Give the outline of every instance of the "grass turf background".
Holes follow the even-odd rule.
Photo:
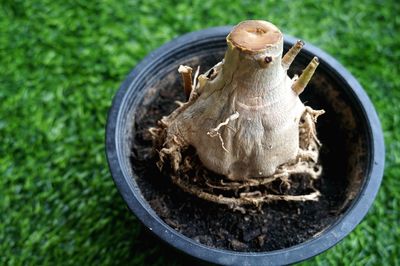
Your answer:
[[[304,264],[337,265],[394,265],[399,264],[400,222],[399,206],[400,194],[400,78],[400,35],[400,5],[394,1],[334,1],[330,2],[306,1],[163,1],[84,1],[29,1],[12,0],[1,1],[0,12],[0,265],[36,265],[51,264],[80,265],[85,264],[108,265],[182,265],[181,259],[153,239],[148,237],[139,223],[128,210],[116,189],[107,168],[104,150],[104,131],[107,113],[114,95],[126,75],[147,53],[173,38],[187,32],[213,26],[233,24],[245,19],[258,18],[270,20],[286,33],[299,37],[323,49],[338,59],[362,84],[376,107],[382,122],[387,149],[384,181],[374,206],[363,222],[340,244]]]

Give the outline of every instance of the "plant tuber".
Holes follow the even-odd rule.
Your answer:
[[[198,75],[198,69],[192,83],[192,68],[185,66],[178,67],[184,82],[184,90],[189,99],[168,116],[164,117],[158,122],[158,126],[150,129],[159,158],[158,166],[162,168],[166,162],[171,166],[173,174],[172,181],[186,191],[206,200],[228,205],[233,208],[241,208],[245,205],[253,205],[260,206],[265,202],[272,200],[291,200],[296,201],[317,200],[320,194],[312,185],[312,181],[318,178],[321,173],[322,168],[318,161],[320,144],[317,138],[315,125],[317,117],[322,114],[323,110],[316,111],[304,105],[299,98],[320,62],[315,56],[299,77],[289,78],[287,71],[304,44],[299,40],[282,58],[283,48],[283,35],[277,27],[269,22],[257,20],[250,20],[239,23],[226,38],[228,46],[224,59],[204,74]],[[289,188],[291,175],[302,175],[307,177],[313,192],[302,195],[292,195],[274,190],[272,184],[277,181]],[[218,174],[219,178],[210,178],[210,171]],[[195,153],[187,154],[188,147],[194,147]]]

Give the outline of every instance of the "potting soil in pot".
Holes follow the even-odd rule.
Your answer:
[[[297,202],[275,201],[264,204],[260,210],[252,209],[243,213],[224,206],[204,201],[186,193],[171,183],[168,171],[161,173],[156,166],[157,157],[153,155],[151,138],[148,131],[162,116],[167,115],[177,107],[175,101],[185,101],[179,75],[175,69],[170,69],[164,78],[154,83],[142,100],[141,104],[134,116],[134,127],[132,131],[132,166],[143,196],[158,215],[169,225],[182,234],[208,246],[237,251],[267,251],[280,249],[301,243],[318,235],[336,221],[349,205],[356,194],[362,182],[364,164],[363,149],[365,136],[361,136],[357,128],[357,120],[352,111],[347,105],[346,101],[327,76],[317,72],[301,99],[315,109],[323,109],[327,112],[319,120],[317,131],[322,144],[321,153],[321,161],[324,169],[321,178],[313,184],[323,194],[317,202]],[[194,67],[200,64],[204,72],[222,57],[222,53],[214,56],[206,55],[183,62]],[[305,179],[300,176],[292,176],[291,193],[300,193],[307,188]],[[293,68],[292,72],[297,73],[304,68],[299,61]],[[275,189],[280,189],[278,183]]]

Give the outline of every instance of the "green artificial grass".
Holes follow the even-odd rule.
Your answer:
[[[0,8],[0,265],[186,265],[185,261],[160,243],[157,239],[149,238],[142,226],[127,208],[118,193],[108,170],[104,149],[105,128],[107,113],[114,95],[127,74],[147,53],[180,34],[213,26],[235,24],[244,19],[259,18],[271,21],[287,33],[301,38],[323,49],[338,59],[362,84],[376,107],[383,126],[386,145],[386,168],[382,186],[373,207],[362,223],[340,244],[303,265],[399,265],[400,245],[400,178],[400,48],[400,5],[394,1],[242,1],[160,1],[156,0],[136,1],[88,1],[84,0],[64,1],[42,1],[2,0]]]

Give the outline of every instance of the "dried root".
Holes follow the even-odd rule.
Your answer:
[[[213,202],[226,205],[233,209],[248,205],[252,205],[258,208],[262,207],[262,204],[267,202],[279,200],[290,201],[317,201],[321,193],[317,190],[307,195],[277,195],[273,194],[263,193],[261,191],[245,192],[240,193],[238,197],[228,197],[221,195],[216,195],[205,190],[201,188],[191,184],[181,179],[176,176],[172,176],[172,181],[177,185],[183,190],[188,193],[195,195],[200,198]]]
[[[217,176],[205,168],[194,154],[190,152],[182,159],[182,155],[187,147],[177,138],[172,138],[169,142],[165,142],[163,148],[159,151],[160,160],[158,164],[160,169],[165,162],[165,158],[169,157],[174,173],[171,178],[174,183],[186,192],[208,201],[226,205],[232,209],[246,212],[246,206],[252,206],[260,209],[264,203],[281,200],[286,201],[317,201],[321,194],[313,185],[314,181],[318,179],[322,172],[322,167],[318,162],[318,156],[320,143],[316,136],[316,131],[315,124],[317,117],[323,113],[323,111],[316,111],[308,106],[305,110],[299,125],[300,129],[299,142],[300,146],[298,155],[296,159],[280,166],[273,175],[261,178],[250,178],[240,181],[232,181],[227,179],[222,176]],[[291,178],[295,176],[301,176],[303,180],[308,181],[307,194],[290,194],[291,190],[292,182]],[[234,120],[237,115],[234,114],[213,130],[216,132],[223,126],[225,127],[230,118]],[[159,131],[152,129],[151,131],[153,135],[159,137]]]
[[[234,120],[238,118],[240,113],[236,112],[235,113],[231,115],[223,122],[222,122],[216,127],[212,129],[206,134],[210,136],[210,137],[214,137],[218,136],[219,139],[221,143],[221,145],[224,151],[229,152],[226,148],[225,145],[225,143],[219,131],[222,126],[227,126],[229,122]]]

